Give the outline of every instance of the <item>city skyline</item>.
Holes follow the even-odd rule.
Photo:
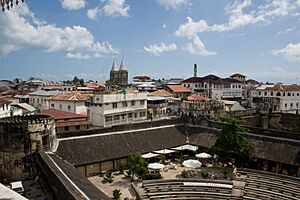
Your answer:
[[[236,72],[244,74],[249,78],[261,81],[292,83],[300,83],[300,45],[299,41],[300,5],[300,0],[254,1],[249,0],[239,1],[231,1],[155,0],[142,1],[128,0],[103,0],[99,1],[83,0],[56,0],[50,2],[43,0],[26,2],[0,14],[0,35],[0,64],[1,72],[0,79],[12,79],[16,77],[26,78],[34,76],[49,80],[61,80],[70,79],[76,75],[87,80],[91,79],[105,81],[108,77],[112,63],[115,58],[118,66],[123,56],[130,76],[139,75],[148,75],[154,78],[169,78],[174,77],[187,78],[193,76],[193,64],[198,63],[198,77],[210,74],[226,77]]]

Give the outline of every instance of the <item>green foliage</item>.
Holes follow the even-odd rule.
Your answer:
[[[120,165],[119,169],[119,173],[120,175],[124,174],[124,166],[122,165]]]
[[[135,155],[133,155],[129,156],[129,167],[132,173],[132,179],[134,176],[135,175],[140,178],[143,178],[146,173],[148,169],[147,167],[148,165],[147,161],[139,154]]]
[[[252,147],[251,143],[244,137],[240,134],[237,132],[241,131],[245,131],[238,127],[237,122],[235,119],[230,118],[221,131],[218,135],[217,139],[214,145],[212,146],[211,151],[213,154],[217,154],[220,158],[221,160],[226,161],[230,161],[233,159],[235,159],[237,165],[243,165],[249,161],[251,160]]]
[[[181,102],[182,102],[187,100],[187,98],[188,97],[184,96],[182,97],[181,98]]]
[[[206,173],[202,172],[201,175],[202,173],[202,178],[205,179],[207,179],[209,175],[210,174]]]
[[[161,155],[159,156],[160,162],[161,164],[165,164],[166,158],[166,156],[165,155]]]
[[[110,183],[114,182],[113,181],[114,175],[113,177],[112,172],[107,172],[104,177],[104,181]]]
[[[125,175],[128,177],[131,177],[132,175],[132,171],[131,170],[127,170]]]
[[[85,86],[84,79],[80,79],[76,76],[72,79],[74,80],[67,80],[62,82],[66,84],[71,84],[77,86]]]
[[[189,175],[188,171],[184,170],[181,172],[181,177],[184,178],[188,178],[189,176]]]
[[[120,199],[121,195],[121,191],[117,189],[116,189],[114,190],[113,191],[113,199]]]

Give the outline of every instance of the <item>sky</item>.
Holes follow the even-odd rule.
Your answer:
[[[195,62],[198,66],[198,77],[210,74],[226,77],[234,73],[243,73],[247,78],[267,82],[300,83],[300,0],[128,0],[26,0],[24,3],[0,14],[0,79],[13,79],[17,77],[25,79],[31,76],[38,77],[48,81],[72,79],[76,75],[87,80],[96,80],[105,81],[108,77],[113,60],[115,59],[118,67],[123,57],[130,77],[137,75],[148,75],[153,78],[170,78],[174,77],[185,78],[193,76],[193,66]]]

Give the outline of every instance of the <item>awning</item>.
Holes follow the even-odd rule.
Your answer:
[[[163,149],[162,150],[154,151],[152,152],[159,154],[168,154],[176,152],[175,150]]]
[[[202,164],[200,161],[196,160],[189,159],[189,160],[184,161],[182,164],[184,167],[193,168],[193,169],[196,168],[200,168]]]
[[[156,157],[160,155],[161,154],[150,153],[152,152],[145,154],[142,155],[142,157],[146,159]]]
[[[209,154],[204,152],[202,153],[194,155],[198,158],[209,158],[213,157]]]
[[[166,166],[165,165],[158,163],[150,163],[148,166],[149,169],[162,169]]]
[[[182,145],[171,149],[181,151],[183,151],[183,150],[196,151],[198,150],[198,146],[187,144],[186,145]]]

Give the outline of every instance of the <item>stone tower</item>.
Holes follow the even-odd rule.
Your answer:
[[[197,77],[197,64],[194,64],[194,77]]]
[[[116,68],[115,59],[113,62],[112,67],[110,72],[110,76],[109,85],[112,87],[116,86],[121,88],[122,87],[126,86],[128,83],[128,71],[126,69],[124,59],[122,59],[119,70],[114,69]]]

